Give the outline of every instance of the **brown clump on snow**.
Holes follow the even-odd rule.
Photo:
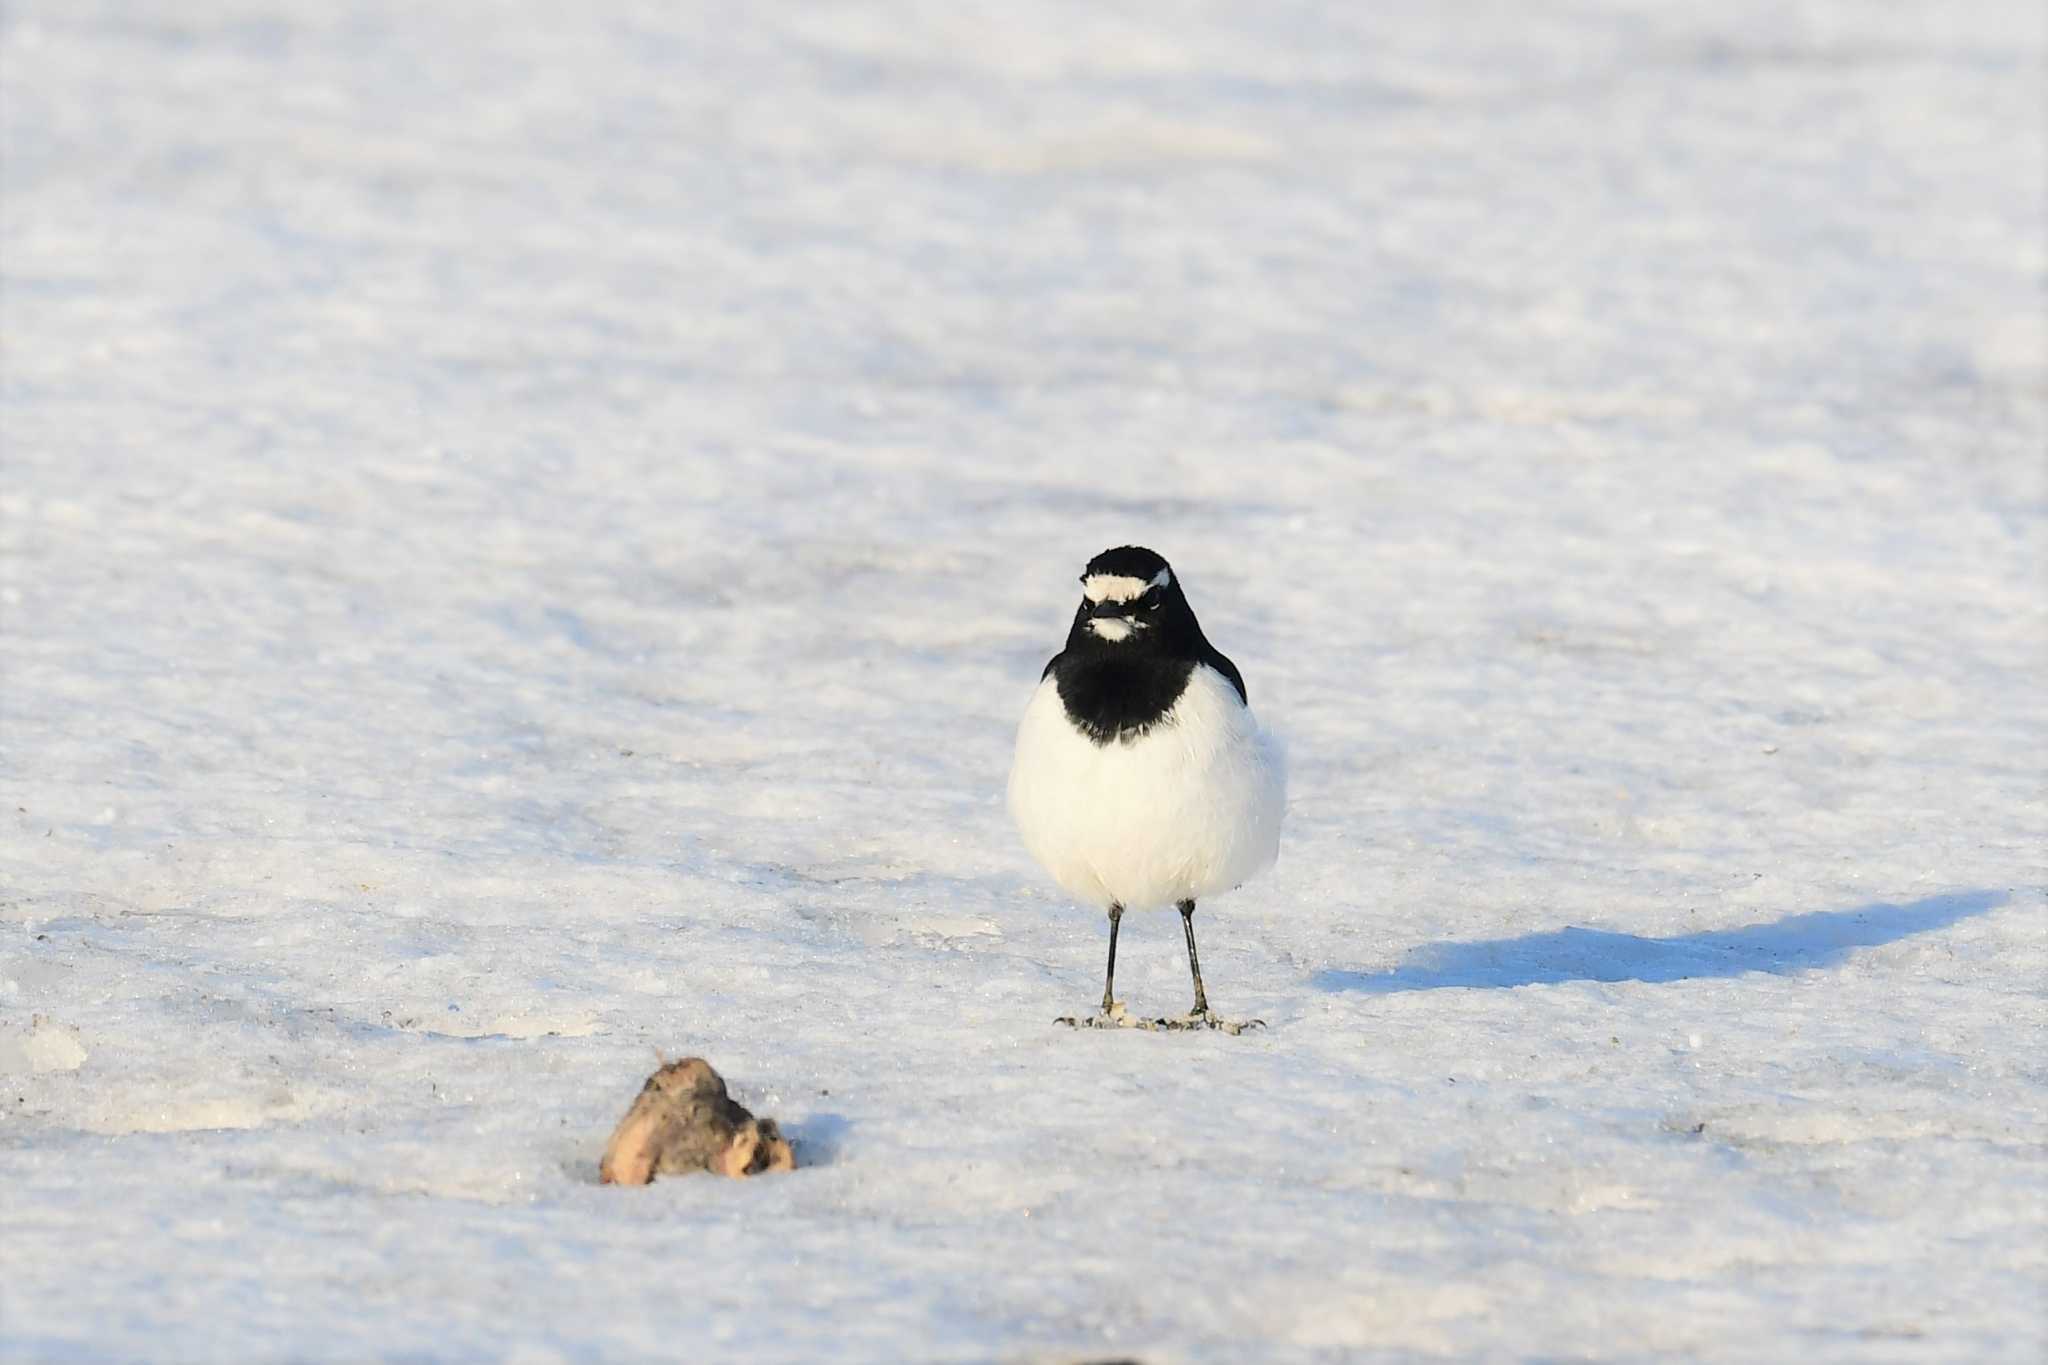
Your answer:
[[[650,1077],[610,1139],[599,1167],[602,1182],[642,1186],[656,1177],[705,1170],[735,1178],[795,1169],[794,1151],[772,1119],[758,1119],[728,1096],[725,1082],[706,1060],[693,1057],[666,1063]]]

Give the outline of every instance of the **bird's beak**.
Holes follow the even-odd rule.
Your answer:
[[[1146,629],[1146,623],[1137,616],[1137,603],[1105,601],[1089,605],[1086,613],[1089,629],[1099,638],[1112,642],[1126,641],[1135,633]]]

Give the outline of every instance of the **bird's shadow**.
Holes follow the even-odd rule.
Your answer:
[[[1576,926],[1504,939],[1426,944],[1411,951],[1403,964],[1380,973],[1327,969],[1311,978],[1317,989],[1381,994],[1449,988],[1503,988],[1574,981],[1663,983],[1757,972],[1782,974],[1838,964],[1853,950],[1883,945],[1990,911],[2010,899],[2005,892],[1974,890],[1929,897],[1906,904],[1872,903],[1844,910],[1808,912],[1769,922],[1658,939]]]

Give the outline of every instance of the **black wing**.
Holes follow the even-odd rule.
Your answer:
[[[1204,640],[1202,652],[1199,661],[1221,673],[1232,685],[1242,701],[1248,706],[1248,693],[1241,674],[1233,662]]]

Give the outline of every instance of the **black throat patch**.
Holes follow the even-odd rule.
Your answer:
[[[1097,745],[1133,741],[1164,721],[1186,688],[1194,666],[1192,661],[1153,657],[1120,658],[1098,654],[1080,656],[1068,650],[1048,664],[1067,718]]]

